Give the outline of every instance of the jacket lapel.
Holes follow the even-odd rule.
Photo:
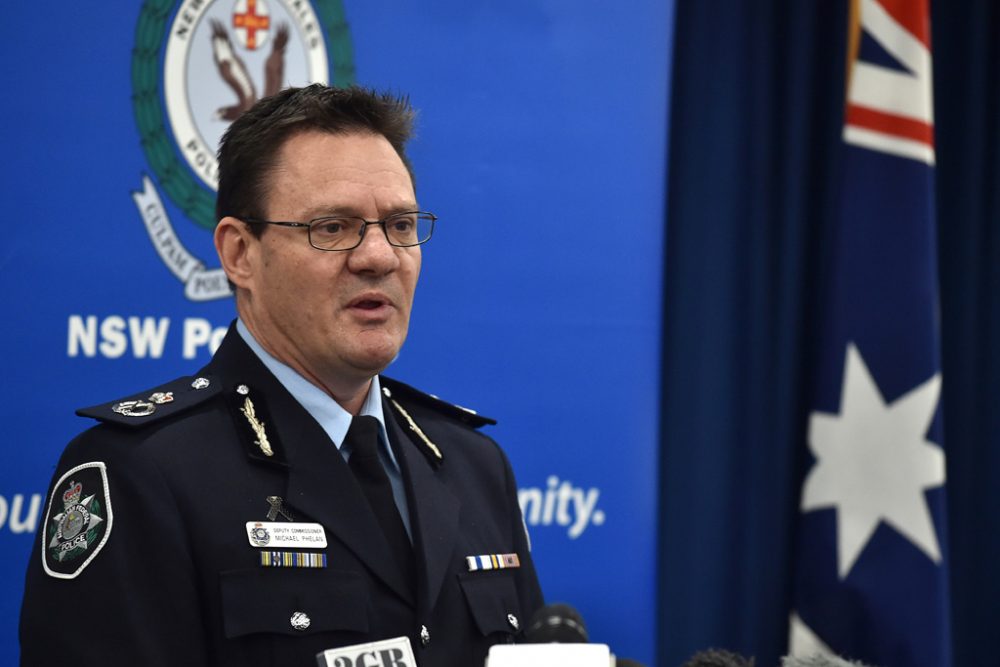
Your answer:
[[[418,572],[420,597],[426,611],[433,609],[446,575],[450,568],[458,535],[460,502],[436,474],[435,470],[410,438],[408,430],[402,427],[398,420],[400,416],[391,403],[383,398],[383,410],[390,439],[400,464],[407,489],[412,531],[415,536],[414,546],[418,561]]]
[[[330,532],[343,542],[368,568],[406,601],[413,603],[412,594],[402,572],[391,554],[389,545],[367,500],[340,454],[325,433],[304,410],[299,432],[290,439],[287,501],[294,507],[326,526]]]
[[[248,447],[247,455],[256,461],[287,465],[287,487],[285,501],[298,512],[297,520],[310,519],[320,523],[358,557],[361,562],[405,601],[413,603],[412,593],[393,557],[368,502],[338,450],[321,427],[268,370],[232,327],[207,370],[222,378],[224,392],[233,392],[239,384],[247,385],[250,398],[266,404],[265,428],[276,435],[272,437],[277,449],[272,463]]]

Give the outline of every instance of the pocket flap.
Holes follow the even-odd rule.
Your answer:
[[[460,583],[472,614],[481,633],[485,636],[499,632],[515,635],[520,630],[523,619],[520,618],[521,611],[518,596],[511,572],[471,572],[459,575]]]
[[[366,585],[360,574],[348,571],[324,569],[275,569],[255,568],[221,572],[220,580],[225,637],[232,638],[254,633],[274,633],[292,635],[334,631],[366,632],[368,628]],[[297,614],[294,625],[291,619]]]

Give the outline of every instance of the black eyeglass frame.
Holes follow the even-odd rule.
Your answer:
[[[254,224],[273,225],[294,228],[306,228],[310,246],[318,250],[326,252],[339,252],[352,250],[360,246],[363,241],[368,227],[372,225],[378,225],[381,229],[386,240],[392,247],[414,247],[424,244],[432,237],[437,216],[427,211],[406,211],[396,213],[379,220],[370,220],[357,216],[347,216],[343,215],[325,216],[304,222],[282,221],[272,221],[255,218],[240,218],[245,224]],[[314,225],[331,220],[354,220],[363,222],[356,244],[350,247],[338,248],[322,248],[313,243],[312,236],[312,229]],[[430,222],[430,228],[426,238],[415,243],[401,244],[393,241],[387,231],[386,224],[399,217],[409,215],[425,216]]]

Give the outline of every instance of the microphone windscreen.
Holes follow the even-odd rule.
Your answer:
[[[837,656],[826,656],[819,654],[808,657],[799,657],[787,656],[782,659],[781,667],[870,667],[863,663],[855,661],[850,661]]]
[[[701,651],[692,656],[682,667],[754,667],[754,658],[746,658],[740,655],[729,651],[718,649],[708,649],[710,650]]]
[[[588,643],[588,636],[586,627],[581,616],[577,610],[569,605],[561,603],[554,603],[542,607],[533,615],[524,633],[524,642],[529,643]]]

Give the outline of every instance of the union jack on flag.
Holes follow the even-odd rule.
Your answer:
[[[850,24],[846,99],[835,213],[820,297],[820,330],[805,443],[809,453],[801,494],[796,540],[793,608],[790,621],[790,654],[836,654],[883,667],[948,667],[951,663],[945,513],[945,469],[940,400],[941,386],[933,184],[935,163],[930,26],[927,0],[854,0]]]

